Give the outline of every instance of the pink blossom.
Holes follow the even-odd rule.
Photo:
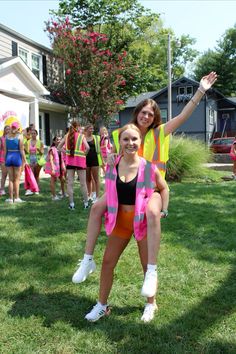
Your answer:
[[[118,100],[115,102],[117,105],[121,105],[124,104],[124,101],[122,100]]]
[[[85,91],[80,91],[81,98],[82,97],[89,97],[90,95],[91,94]]]
[[[66,75],[70,75],[71,73],[71,69],[67,69],[66,71]]]
[[[120,83],[121,86],[125,86],[126,85],[126,81],[124,80],[123,79]]]

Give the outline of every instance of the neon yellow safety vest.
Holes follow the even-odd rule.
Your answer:
[[[103,165],[102,164],[101,150],[100,147],[100,136],[96,135],[92,135],[95,143],[95,148],[97,155],[99,166]]]
[[[150,129],[146,134],[144,140],[143,153],[142,157],[146,159],[147,161],[151,162],[157,166],[163,178],[165,178],[166,170],[166,165],[169,158],[169,135],[167,136],[164,135],[164,123],[158,127],[154,129]],[[119,152],[119,129],[112,131],[114,143],[117,151]]]
[[[26,149],[25,153],[27,162],[30,163],[30,159],[29,155],[31,154],[29,154],[30,148],[30,143],[31,139],[30,139],[26,141]],[[39,149],[41,148],[41,142],[40,140],[36,140],[36,148]],[[36,155],[37,161],[39,160],[42,155],[42,154],[37,151],[36,150]]]

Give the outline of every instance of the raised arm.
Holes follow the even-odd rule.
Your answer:
[[[65,143],[65,137],[67,136],[64,136],[61,140],[57,147],[57,149],[61,152],[65,152],[63,148],[63,147]]]
[[[168,134],[172,133],[188,119],[191,115],[201,100],[203,96],[208,89],[210,89],[217,79],[217,74],[214,72],[212,72],[205,76],[201,79],[199,87],[195,94],[184,108],[181,113],[174,118],[167,122],[164,127],[164,132],[165,136],[170,135]]]

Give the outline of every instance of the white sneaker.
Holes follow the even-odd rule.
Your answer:
[[[93,308],[85,317],[88,321],[94,322],[99,320],[100,318],[104,316],[108,316],[110,314],[110,310],[108,306],[104,306],[99,303],[97,303]]]
[[[150,322],[154,317],[155,312],[158,308],[155,302],[152,304],[148,303],[147,305],[146,303],[143,314],[141,318],[141,321],[146,322]]]
[[[4,201],[7,203],[13,204],[11,203],[13,203],[13,199],[12,199],[9,198]]]
[[[141,295],[147,297],[152,297],[156,294],[157,286],[157,271],[153,270],[147,270],[141,292]]]
[[[91,198],[93,201],[97,199],[96,192],[92,192]]]
[[[72,277],[72,282],[78,284],[76,283],[80,283],[86,280],[89,275],[90,274],[94,272],[96,268],[96,265],[93,259],[89,260],[85,260],[83,259],[79,264],[78,262],[79,267]]]
[[[16,198],[15,200],[14,198],[14,203],[24,203],[25,201],[20,198]]]
[[[26,190],[25,195],[26,196],[33,195],[34,193],[30,190]]]
[[[96,198],[92,200],[92,204],[95,204],[98,200],[100,198]]]
[[[89,207],[89,206],[88,202],[84,202],[84,209],[88,209]]]
[[[0,190],[0,196],[5,196],[6,194],[5,190]]]
[[[34,192],[35,195],[39,195],[39,192]]]
[[[53,196],[52,199],[52,201],[57,201],[61,199],[60,197],[56,195],[57,196]]]

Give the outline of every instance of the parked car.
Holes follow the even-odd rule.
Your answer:
[[[229,153],[232,145],[235,139],[234,137],[224,137],[220,138],[217,138],[213,139],[210,145],[210,149],[215,153]]]

